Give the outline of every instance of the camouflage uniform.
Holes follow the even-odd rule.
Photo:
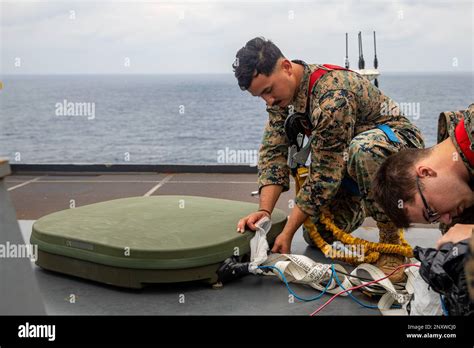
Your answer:
[[[457,142],[454,133],[455,129],[461,119],[464,119],[466,131],[470,129],[470,137],[471,143],[474,143],[474,104],[471,104],[466,111],[455,111],[444,112],[440,114],[438,124],[438,144],[449,137],[450,137],[457,150],[459,156],[466,166],[470,174],[470,186],[474,191],[474,168],[468,161]],[[449,230],[449,228],[457,223],[466,224],[474,224],[474,205],[472,207],[465,209],[462,215],[453,219],[450,225],[448,225],[441,223],[440,228],[443,234]]]
[[[332,70],[321,77],[313,88],[309,101],[309,110],[313,137],[311,148],[309,174],[296,198],[296,203],[301,210],[310,215],[323,237],[327,238],[331,234],[318,222],[321,209],[329,209],[334,216],[334,221],[337,226],[351,232],[361,224],[366,216],[372,216],[382,226],[380,239],[385,242],[398,243],[398,235],[393,233],[396,229],[375,202],[371,194],[371,182],[379,166],[391,154],[410,147],[422,148],[424,143],[419,131],[407,118],[403,116],[390,98],[386,96],[368,80],[355,72],[340,70]],[[266,185],[272,184],[283,185],[283,191],[289,190],[288,141],[284,129],[284,122],[290,112],[305,113],[308,97],[309,79],[312,72],[322,66],[307,64],[301,61],[292,61],[304,66],[304,75],[292,101],[289,106],[283,109],[277,106],[267,108],[269,119],[266,125],[261,146],[259,151],[258,178],[259,189]],[[345,175],[350,177],[357,183],[361,196],[353,196],[340,184]],[[389,125],[401,142],[395,143],[390,141],[382,130],[375,128],[384,124]]]
[[[455,129],[461,119],[464,119],[465,128],[468,134],[471,145],[471,149],[474,150],[474,104],[471,104],[466,111],[455,111],[444,112],[440,114],[438,125],[438,143],[450,137],[457,150],[459,156],[462,160],[469,172],[470,176],[470,187],[474,190],[474,166],[469,163],[458,143],[455,136]],[[469,208],[465,209],[463,213],[459,217],[455,217],[449,225],[444,224],[440,224],[440,228],[443,234],[449,230],[449,228],[458,223],[463,224],[474,224],[474,205]],[[471,253],[470,260],[468,260],[465,267],[468,287],[470,292],[471,299],[474,300],[474,234],[470,242]]]

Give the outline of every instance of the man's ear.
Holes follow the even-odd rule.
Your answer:
[[[421,178],[428,177],[437,177],[437,172],[433,169],[427,166],[426,166],[421,165],[416,167],[416,172],[417,176]]]
[[[291,75],[293,73],[292,68],[293,68],[291,63],[292,62],[287,59],[284,58],[281,60],[280,67],[286,74]]]

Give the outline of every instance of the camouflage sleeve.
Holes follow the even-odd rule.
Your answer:
[[[316,214],[321,206],[325,205],[335,196],[345,172],[345,155],[354,133],[355,118],[354,114],[357,107],[354,94],[345,90],[336,90],[325,93],[319,100],[319,107],[315,107],[311,116],[313,125],[311,151],[311,161],[309,174],[299,192],[296,198],[296,203],[301,210],[312,216]]]
[[[473,149],[474,151],[474,103],[470,105],[469,106],[465,113],[464,119],[465,123],[465,127],[469,137],[471,144],[471,149]]]
[[[262,142],[259,150],[258,169],[258,183],[259,193],[263,186],[275,184],[283,186],[283,192],[288,191],[289,189],[289,168],[287,164],[288,148],[289,144],[285,132],[284,127],[285,115],[281,112],[269,112],[269,119],[265,127]]]
[[[458,123],[464,116],[464,111],[447,111],[443,112],[439,115],[438,124],[438,133],[437,142],[439,143],[449,137],[449,131],[451,127],[453,130]]]

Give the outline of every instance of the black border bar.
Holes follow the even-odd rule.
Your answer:
[[[279,345],[283,344],[293,348],[297,342],[318,346],[322,344],[353,346],[358,344],[384,346],[392,344],[424,345],[435,346],[441,345],[473,347],[474,339],[472,329],[474,325],[473,317],[444,317],[358,316],[318,316],[314,317],[304,316],[289,317],[277,316],[30,316],[2,316],[0,320],[0,344],[1,348],[18,345],[95,344],[105,345],[112,344],[125,344],[133,346],[146,343],[187,344],[193,346],[199,344],[227,346],[229,344],[238,344],[242,347],[252,344],[267,345]],[[55,325],[55,340],[51,342],[46,338],[18,337],[19,326],[28,323],[38,325]],[[456,338],[407,338],[407,334],[455,334]]]

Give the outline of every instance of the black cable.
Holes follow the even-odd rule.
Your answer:
[[[367,281],[369,282],[374,280],[372,279],[371,279],[363,277],[353,275],[337,270],[336,271],[336,272],[344,275],[349,276],[347,277],[357,278],[361,280]],[[403,286],[396,284],[392,284],[395,286],[399,288],[399,289],[403,289]],[[371,285],[369,286],[377,287],[383,289],[385,289],[381,286],[377,285]]]

